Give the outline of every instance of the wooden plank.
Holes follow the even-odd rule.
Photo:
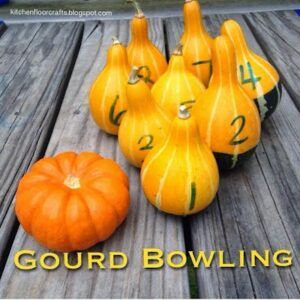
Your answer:
[[[247,15],[246,19],[249,25],[263,50],[269,58],[278,69],[282,80],[286,88],[297,106],[298,110],[300,110],[300,88],[299,84],[300,76],[300,51],[299,47],[300,33],[300,19],[294,11],[282,11],[278,12],[271,12],[252,14]]]
[[[155,247],[168,251],[176,249],[185,250],[182,224],[181,219],[160,213],[145,200],[139,184],[139,171],[128,164],[121,154],[115,137],[106,134],[99,130],[91,119],[88,106],[88,91],[93,81],[103,66],[105,61],[107,47],[111,44],[111,36],[118,36],[123,43],[128,41],[128,21],[109,21],[104,23],[86,23],[82,45],[66,95],[47,150],[47,155],[52,155],[61,151],[68,150],[82,151],[87,150],[97,151],[103,155],[117,160],[129,176],[131,184],[131,197],[132,203],[127,220],[115,234],[106,242],[95,246],[90,251],[97,250],[106,253],[110,251],[123,251],[129,256],[129,265],[124,269],[119,271],[111,270],[88,270],[84,267],[74,272],[61,268],[52,273],[39,269],[28,272],[21,272],[13,266],[13,257],[15,252],[21,249],[35,249],[38,255],[46,251],[20,229],[14,243],[0,283],[0,297],[45,298],[133,298],[163,298],[167,297],[176,298],[189,297],[188,279],[187,270],[174,270],[167,267],[153,271],[144,269],[142,265],[142,248]],[[162,24],[161,20],[154,19],[150,24],[151,36],[160,49],[164,48]]]
[[[299,260],[295,253],[300,246],[299,233],[299,217],[300,179],[300,171],[298,167],[300,159],[300,146],[299,142],[300,124],[299,113],[284,87],[282,101],[276,113],[264,123],[262,141],[257,150],[257,154],[240,169],[222,175],[220,187],[216,201],[203,213],[190,218],[193,248],[196,252],[200,249],[208,250],[225,250],[228,259],[236,260],[239,250],[257,250],[261,252],[266,249],[274,251],[278,249],[288,249],[294,252],[294,264],[292,268],[279,268],[271,267],[267,269],[260,266],[255,268],[249,267],[249,258],[245,268],[221,269],[215,265],[210,269],[199,268],[197,275],[200,297],[252,298],[287,297],[299,297]],[[171,49],[177,42],[182,30],[182,19],[168,19],[166,23],[166,29],[169,37],[168,43]],[[223,20],[229,18],[229,16],[212,16],[205,19],[206,25],[214,37],[219,33],[219,27]],[[252,49],[259,54],[263,55],[262,51],[244,20],[241,16],[230,16],[237,20],[244,28]]]
[[[12,228],[15,222],[12,200],[15,193],[18,181],[32,162],[36,160],[43,150],[53,126],[53,121],[57,114],[73,62],[80,36],[82,25],[73,23],[64,23],[60,24],[33,24],[11,25],[4,33],[0,40],[0,146],[0,167],[1,171],[0,186],[0,261]]]

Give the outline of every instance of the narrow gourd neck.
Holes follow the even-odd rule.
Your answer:
[[[144,41],[145,42],[149,41],[148,34],[148,23],[146,18],[145,17],[139,18],[138,17],[134,17],[131,22],[131,42],[135,42],[139,43]]]
[[[186,150],[196,146],[200,141],[200,139],[195,118],[191,116],[190,112],[185,105],[181,105],[178,110],[178,113],[171,126],[170,133],[170,139],[171,143],[175,143],[175,145],[180,145],[180,149],[186,153]]]
[[[212,56],[213,75],[210,82],[209,87],[214,86],[219,86],[233,84],[238,84],[238,81],[236,69],[236,61],[234,48],[231,42],[228,37],[224,36],[219,36],[213,41]]]
[[[175,55],[173,54],[170,59],[168,67],[168,72],[181,72],[185,70],[185,66],[184,59],[182,55]]]
[[[189,0],[185,2],[183,9],[184,21],[185,34],[188,35],[200,34],[206,33],[202,18],[202,13],[200,5],[198,1],[196,0]]]
[[[106,67],[118,67],[122,68],[129,65],[128,60],[126,48],[117,40],[113,39],[113,41],[112,46],[108,49],[107,54]]]
[[[250,54],[250,50],[247,44],[243,31],[241,27],[236,21],[232,20],[228,20],[223,23],[223,24],[221,28],[221,34],[224,35],[228,36],[234,46],[236,51],[236,55],[242,56],[245,55]]]
[[[127,88],[127,96],[128,108],[128,112],[142,112],[149,113],[155,110],[155,104],[152,98],[150,89],[146,83],[139,77],[139,67],[134,66],[131,71],[129,77]]]
[[[138,2],[133,0],[127,0],[127,3],[131,3],[135,9],[136,11],[135,15],[131,22],[131,41],[134,42],[147,41],[148,39],[148,23],[146,18]]]

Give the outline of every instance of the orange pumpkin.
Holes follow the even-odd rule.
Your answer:
[[[131,40],[127,48],[129,62],[130,66],[138,66],[140,69],[140,76],[142,76],[149,87],[164,73],[167,67],[167,63],[165,58],[158,48],[152,43],[148,36],[148,22],[139,5],[136,1],[126,1],[133,4],[136,9],[136,13],[134,17],[131,21]]]
[[[212,73],[211,51],[213,40],[210,36],[205,29],[202,18],[201,8],[198,0],[186,0],[183,8],[184,22],[184,33],[181,39],[181,43],[184,45],[183,50],[183,54],[186,64],[187,68],[192,72],[206,85],[207,87]]]
[[[126,217],[129,206],[128,178],[117,163],[110,159],[106,159],[95,153],[85,152],[78,154],[71,152],[66,152],[53,157],[46,157],[35,163],[30,170],[20,181],[16,196],[16,212],[18,219],[27,233],[31,235],[44,246],[50,249],[60,251],[70,251],[87,249],[97,243],[109,238]]]

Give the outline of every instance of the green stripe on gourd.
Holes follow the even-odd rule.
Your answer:
[[[196,186],[195,182],[192,182],[191,185],[191,193],[189,206],[189,210],[193,210],[194,206],[195,206],[196,196]]]

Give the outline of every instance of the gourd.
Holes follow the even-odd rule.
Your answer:
[[[260,116],[262,121],[269,117],[275,110],[281,98],[282,90],[280,79],[277,71],[271,64],[264,59],[253,52],[248,46],[242,29],[236,21],[232,20],[225,21],[221,28],[221,33],[228,36],[232,42],[235,48],[237,63],[237,71],[239,80],[242,86],[251,99],[253,99],[258,107],[260,112]]]
[[[160,210],[175,215],[188,215],[196,213],[207,207],[213,200],[216,194],[219,183],[219,176],[217,164],[212,152],[206,144],[202,142],[199,135],[195,118],[191,116],[186,106],[182,105],[179,109],[178,115],[173,121],[168,135],[164,141],[155,148],[149,152],[142,166],[141,173],[141,182],[144,193],[149,202]]]
[[[159,141],[165,138],[166,134],[171,122],[171,117],[156,104],[146,83],[138,77],[138,68],[133,66],[126,89],[128,104],[128,109],[120,125],[118,139],[121,150],[128,161],[136,167],[140,167],[143,161],[150,149],[154,148]]]
[[[151,90],[153,96],[156,102],[160,104],[165,110],[167,110],[175,117],[177,114],[179,106],[185,104],[191,109],[195,102],[199,101],[203,92],[205,88],[202,82],[186,68],[182,54],[182,46],[180,43],[175,49],[170,59],[169,64],[167,70],[158,80],[153,86]]]
[[[130,69],[128,61],[126,48],[115,38],[113,38],[113,45],[108,49],[107,56],[107,61],[103,70],[92,85],[89,95],[89,100],[90,110],[93,118],[96,123],[101,129],[110,134],[117,135],[120,123],[123,116],[126,111],[127,106],[126,93],[126,84]]]
[[[126,1],[133,4],[136,9],[136,13],[131,22],[131,39],[128,45],[127,49],[130,66],[139,66],[139,75],[144,79],[147,84],[151,87],[156,80],[164,73],[167,67],[167,63],[165,58],[158,48],[152,43],[148,36],[148,22],[144,14],[139,5],[136,1]]]
[[[183,7],[184,23],[184,32],[180,42],[184,45],[183,50],[183,55],[187,66],[189,70],[193,73],[203,82],[205,86],[208,86],[212,71],[211,56],[211,49],[213,40],[206,31],[203,23],[202,16],[201,8],[198,0],[186,0]]]
[[[109,238],[126,217],[130,201],[128,187],[128,179],[117,163],[110,159],[106,159],[95,153],[89,152],[83,152],[79,154],[72,152],[65,152],[52,157],[46,157],[36,162],[20,181],[16,195],[16,215],[27,233],[31,235],[42,245],[52,250],[69,252],[86,249],[97,243]]]
[[[219,36],[214,40],[213,49],[213,74],[208,88],[205,92],[201,100],[194,107],[193,112],[196,117],[201,137],[213,151],[217,160],[218,164],[221,169],[231,169],[237,166],[253,153],[260,139],[261,124],[257,108],[252,100],[245,92],[238,81],[236,70],[236,64],[234,48],[228,37],[224,36]]]

